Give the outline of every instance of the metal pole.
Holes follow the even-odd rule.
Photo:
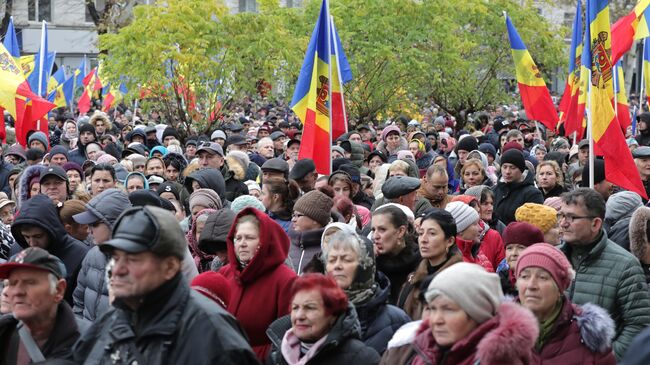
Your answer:
[[[43,48],[45,48],[45,39],[46,23],[43,19],[42,24],[42,28],[41,41],[39,53],[39,67],[38,72],[39,70],[38,81],[39,79],[38,86],[38,96],[43,98],[42,91],[43,72],[44,62],[44,58],[47,57],[47,50]],[[40,117],[37,121],[37,130],[40,131],[41,120]]]

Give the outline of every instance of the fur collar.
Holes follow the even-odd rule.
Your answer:
[[[235,158],[231,156],[226,156],[226,160],[229,170],[234,174],[233,176],[235,180],[242,181],[246,181],[244,180],[246,173],[246,168]]]
[[[604,353],[610,351],[612,344],[612,340],[615,335],[615,323],[604,309],[594,304],[586,303],[580,307],[576,312],[576,316],[577,324],[580,330],[581,337],[586,347],[595,352]]]
[[[640,260],[644,257],[647,250],[648,241],[647,222],[650,221],[650,208],[644,207],[639,207],[633,214],[629,226],[630,251]]]

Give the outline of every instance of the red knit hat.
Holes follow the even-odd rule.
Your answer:
[[[517,278],[525,268],[532,267],[537,267],[546,270],[554,280],[562,294],[570,285],[573,278],[573,271],[570,263],[562,252],[552,245],[545,243],[537,243],[524,250],[518,258],[516,268],[516,274]]]
[[[230,297],[230,289],[228,281],[222,274],[212,271],[208,271],[200,274],[193,279],[190,287],[225,308],[227,307]]]
[[[528,247],[539,242],[544,242],[544,235],[540,229],[530,223],[524,222],[512,222],[507,225],[502,234],[502,236],[504,247],[510,244],[519,244]]]
[[[518,142],[514,141],[510,141],[503,145],[502,150],[501,152],[504,153],[509,150],[511,149],[515,149],[520,151],[523,152],[523,147]]]

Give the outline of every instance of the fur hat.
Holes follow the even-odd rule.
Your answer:
[[[531,246],[522,252],[518,258],[516,268],[516,277],[519,277],[520,273],[526,268],[531,267],[538,267],[544,269],[551,275],[558,287],[560,293],[562,293],[569,287],[574,275],[571,265],[563,252],[551,245],[546,243],[538,243]]]
[[[639,207],[632,215],[629,226],[630,251],[640,260],[644,258],[647,251],[650,240],[648,226],[649,221],[650,223],[650,208],[644,207]]]
[[[456,223],[457,228],[457,232],[460,233],[479,220],[480,216],[476,210],[468,205],[462,202],[451,202],[446,205],[445,210],[451,213]]]
[[[517,222],[527,222],[537,227],[544,233],[548,232],[549,230],[557,225],[557,211],[552,207],[540,204],[532,203],[526,203],[515,210],[515,218]],[[543,241],[535,241],[537,242],[542,242]]]
[[[324,193],[318,190],[309,191],[297,200],[294,206],[294,212],[298,212],[301,213],[317,222],[324,227],[329,223],[331,219],[330,212],[333,206],[333,199]]]

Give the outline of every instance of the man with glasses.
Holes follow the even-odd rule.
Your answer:
[[[650,324],[650,297],[642,268],[635,257],[617,244],[608,239],[607,233],[602,229],[606,206],[603,197],[593,189],[579,188],[561,196],[562,204],[558,214],[558,221],[564,242],[559,247],[571,262],[576,274],[575,278],[567,293],[571,302],[580,305],[588,303],[595,304],[607,310],[616,325],[616,332],[612,346],[616,356],[620,360],[634,337],[643,329]]]

